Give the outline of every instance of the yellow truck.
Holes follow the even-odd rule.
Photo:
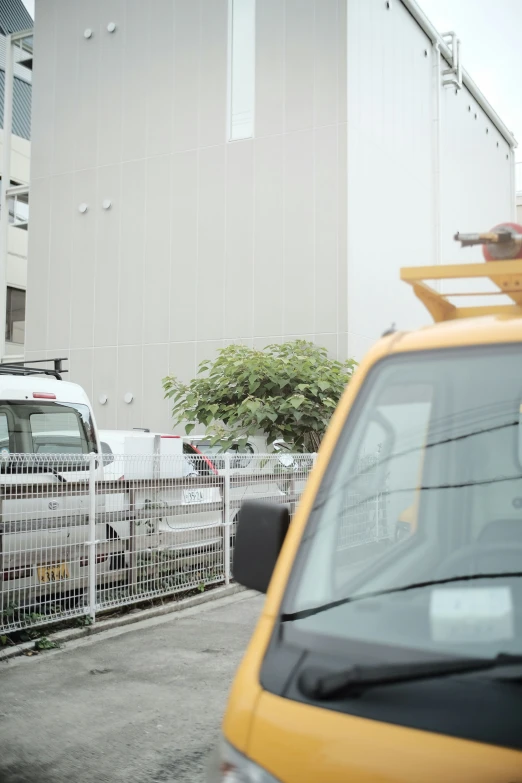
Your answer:
[[[506,223],[485,234],[457,236],[463,245],[483,244],[486,262],[402,269],[400,274],[427,308],[436,323],[417,331],[388,333],[369,351],[350,383],[334,415],[294,519],[285,506],[246,502],[240,514],[234,561],[234,577],[244,586],[267,594],[263,610],[234,681],[222,727],[222,737],[209,765],[208,781],[252,783],[522,783],[522,227]],[[361,529],[372,524],[372,504],[378,501],[389,537],[358,537]]]

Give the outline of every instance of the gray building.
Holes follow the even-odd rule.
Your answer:
[[[153,0],[75,0],[37,0],[35,18],[31,198],[26,358],[68,355],[72,379],[82,384],[93,398],[99,425],[122,428],[145,426],[162,430],[170,426],[168,405],[163,399],[161,380],[169,371],[189,380],[200,362],[235,340],[261,349],[268,343],[300,337],[319,342],[335,357],[360,356],[393,320],[401,327],[418,326],[427,316],[399,280],[399,266],[450,260],[452,233],[486,227],[515,216],[513,138],[461,66],[455,38],[442,39],[411,0]]]

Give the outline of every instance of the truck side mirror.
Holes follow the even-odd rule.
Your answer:
[[[245,587],[262,593],[266,593],[290,523],[290,516],[288,506],[252,500],[247,500],[242,504],[239,514],[235,543],[233,562],[233,576],[236,581]]]

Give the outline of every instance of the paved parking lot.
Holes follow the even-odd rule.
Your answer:
[[[179,613],[146,621],[88,639],[70,643],[61,650],[48,652],[36,657],[15,659],[0,665],[0,783],[178,783],[203,781],[206,758],[217,737],[229,687],[236,667],[247,644],[262,605],[262,597],[244,592]]]

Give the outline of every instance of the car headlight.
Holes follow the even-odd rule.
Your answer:
[[[207,783],[280,783],[277,779],[237,751],[223,739],[212,755],[207,772]]]

